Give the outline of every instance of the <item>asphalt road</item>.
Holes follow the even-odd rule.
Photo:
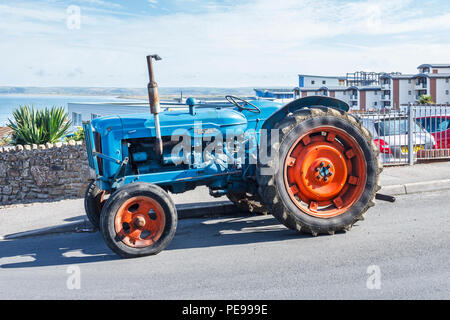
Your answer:
[[[169,248],[156,256],[129,260],[118,259],[104,244],[99,233],[64,234],[0,242],[0,299],[39,299],[46,298],[69,299],[115,298],[132,299],[424,299],[450,299],[450,191],[439,192],[400,196],[395,204],[380,202],[367,213],[366,220],[359,223],[350,231],[330,236],[313,237],[296,233],[281,226],[270,216],[264,217],[181,220],[175,237]]]

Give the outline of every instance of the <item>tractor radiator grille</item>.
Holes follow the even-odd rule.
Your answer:
[[[94,139],[95,149],[97,153],[102,153],[101,137],[99,133],[98,132],[94,132]],[[99,173],[99,175],[103,176],[103,159],[97,156],[97,162]]]

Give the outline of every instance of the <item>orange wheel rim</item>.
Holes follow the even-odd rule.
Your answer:
[[[285,186],[292,201],[301,210],[312,216],[322,218],[331,218],[343,214],[358,200],[363,191],[366,180],[366,164],[364,155],[359,145],[353,137],[343,130],[333,127],[318,127],[296,140],[290,149],[284,162],[284,176]]]
[[[136,248],[148,247],[158,241],[162,234],[166,223],[164,211],[160,204],[151,198],[143,196],[137,196],[129,199],[121,206],[116,215],[115,220],[115,230],[119,239],[128,246]]]

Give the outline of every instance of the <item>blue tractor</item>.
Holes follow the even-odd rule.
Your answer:
[[[378,159],[378,148],[374,145],[371,135],[356,117],[348,113],[349,107],[345,102],[332,98],[315,96],[295,100],[285,105],[273,101],[259,100],[248,101],[232,96],[226,96],[227,103],[198,103],[190,98],[183,109],[161,111],[157,86],[154,80],[152,61],[161,59],[156,55],[146,57],[150,79],[148,88],[151,113],[102,117],[83,124],[90,169],[95,172],[95,178],[86,189],[85,204],[87,216],[94,226],[99,228],[107,245],[120,256],[127,258],[157,254],[167,246],[174,236],[177,225],[177,210],[169,193],[181,193],[202,185],[208,187],[213,196],[227,195],[230,200],[246,210],[271,214],[288,228],[312,234],[333,234],[337,231],[349,230],[354,223],[364,218],[364,213],[373,205],[376,193],[379,189],[379,175],[382,169]]]

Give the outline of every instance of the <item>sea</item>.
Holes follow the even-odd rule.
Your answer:
[[[46,107],[50,108],[53,106],[64,107],[67,112],[68,103],[85,102],[83,103],[94,102],[100,103],[103,102],[144,102],[139,100],[133,100],[120,98],[113,96],[86,96],[70,95],[66,96],[62,95],[40,95],[18,94],[0,94],[0,127],[4,126],[8,123],[8,119],[12,119],[12,114],[14,110],[20,106],[25,105],[33,106],[37,109],[41,109]],[[102,110],[98,110],[100,114]]]

